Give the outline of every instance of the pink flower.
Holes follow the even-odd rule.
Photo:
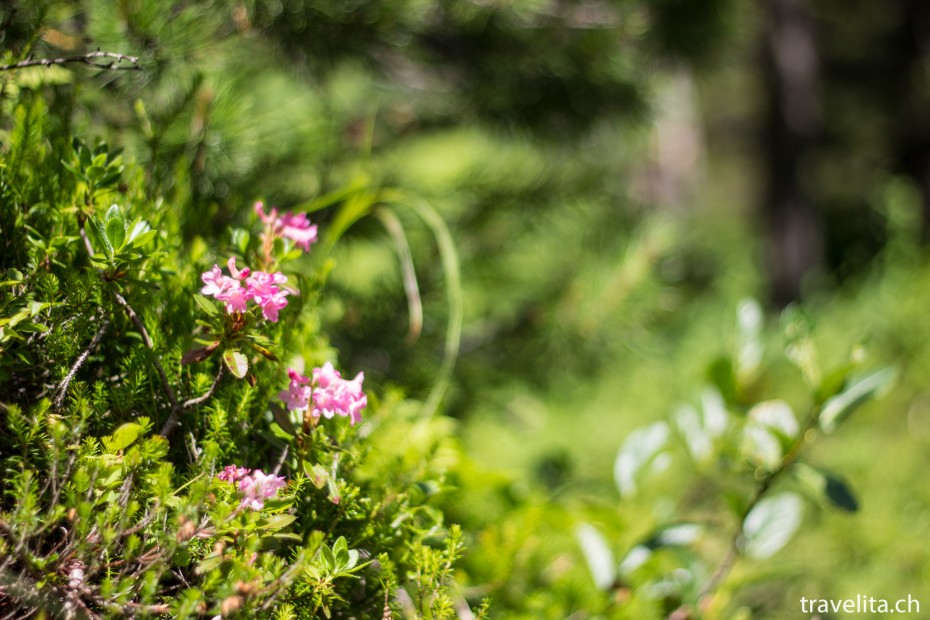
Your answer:
[[[216,296],[217,299],[226,302],[226,308],[228,313],[238,312],[243,313],[247,311],[247,302],[250,297],[248,290],[244,288],[236,281],[235,286],[226,292]]]
[[[217,475],[218,479],[228,482],[236,482],[248,475],[250,471],[250,469],[233,465],[227,465],[221,473]]]
[[[343,379],[330,362],[326,362],[323,367],[315,368],[312,373],[312,380],[289,368],[290,383],[288,389],[279,393],[279,397],[286,403],[289,410],[306,410],[313,401],[312,414],[317,417],[333,418],[335,415],[348,416],[352,425],[361,420],[361,411],[367,404],[367,398],[362,389],[364,375],[360,372],[352,381]]]
[[[279,310],[287,306],[286,296],[289,292],[277,286],[288,280],[281,272],[270,274],[260,271],[253,272],[247,267],[238,270],[235,257],[231,257],[226,264],[232,277],[224,275],[218,266],[214,265],[212,269],[202,274],[201,278],[205,285],[201,290],[201,294],[208,295],[224,302],[228,313],[245,313],[248,309],[247,305],[250,300],[261,307],[264,319],[277,323]]]
[[[254,208],[255,211],[263,223],[268,224],[274,224],[277,219],[278,211],[276,208],[272,208],[270,214],[265,214],[264,209],[263,203],[259,201],[255,203]]]
[[[264,506],[264,500],[274,497],[280,489],[286,487],[286,482],[284,478],[272,474],[267,476],[261,469],[253,471],[251,475],[244,477],[238,481],[238,489],[244,496],[240,505],[251,508],[253,510],[261,510]]]
[[[221,269],[215,264],[212,269],[202,274],[201,278],[205,285],[201,290],[201,294],[213,296],[217,296],[226,292],[231,286],[235,284],[235,281],[227,276],[223,275]]]
[[[350,423],[354,424],[361,420],[361,411],[367,404],[367,398],[362,389],[362,384],[364,377],[361,372],[351,381],[342,379],[340,373],[334,369],[330,362],[326,362],[322,368],[314,368],[313,373],[313,380],[316,386],[312,393],[313,415],[331,418],[336,414],[350,417]]]
[[[236,266],[236,257],[230,257],[227,263],[227,266],[232,276],[237,280],[243,280],[249,276],[251,270],[247,267],[243,268],[242,270],[238,270]]]
[[[317,226],[311,224],[305,213],[293,213],[289,212],[279,217],[277,208],[272,208],[269,213],[265,213],[263,203],[257,202],[254,208],[261,221],[266,225],[266,242],[270,244],[273,237],[282,237],[292,241],[305,252],[309,251],[311,244],[317,241]]]
[[[317,241],[317,226],[311,224],[304,213],[293,214],[288,213],[280,218],[280,224],[281,228],[280,235],[295,242],[295,245],[302,248],[304,252],[309,252],[310,245]]]
[[[286,297],[289,293],[277,286],[288,280],[281,272],[270,274],[258,271],[248,279],[248,293],[254,302],[260,306],[266,320],[277,322],[278,318],[278,311],[287,305]]]
[[[295,410],[302,411],[308,408],[311,395],[311,388],[308,384],[310,379],[303,376],[292,369],[289,369],[289,376],[291,380],[289,384],[288,389],[280,392],[279,397],[287,406],[288,410]]]

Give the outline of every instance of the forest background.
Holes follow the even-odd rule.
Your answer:
[[[343,368],[365,372],[366,389],[436,405],[450,436],[449,455],[430,505],[463,528],[466,551],[447,581],[473,609],[486,597],[499,618],[800,617],[800,598],[915,597],[928,606],[930,504],[923,476],[930,464],[930,357],[924,292],[930,284],[926,243],[930,221],[930,8],[921,1],[764,0],[447,1],[443,0],[186,2],[173,0],[43,1],[12,3],[2,9],[2,63],[73,58],[101,50],[139,58],[104,69],[77,62],[3,69],[3,154],[10,154],[18,105],[29,92],[45,101],[57,131],[108,144],[140,168],[143,192],[173,207],[182,252],[222,238],[251,218],[253,202],[311,212],[315,224],[340,230],[317,318]],[[759,551],[747,525],[760,484],[790,498],[769,516],[790,531],[763,533],[780,543]],[[842,416],[872,395],[881,395],[836,430],[815,416],[842,407]],[[714,436],[712,419],[721,410],[734,426]],[[773,430],[775,445],[746,429],[754,424]],[[787,405],[792,423],[761,410]],[[818,425],[823,434],[809,447],[805,433]],[[705,434],[714,448],[698,447],[694,434]],[[733,546],[741,561],[727,562],[734,524]]]

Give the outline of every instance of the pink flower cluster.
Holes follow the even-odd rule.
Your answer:
[[[252,272],[249,268],[237,269],[235,257],[231,257],[227,264],[231,277],[223,274],[220,268],[216,265],[209,271],[202,274],[201,278],[205,285],[201,291],[202,295],[208,295],[225,302],[227,313],[246,312],[248,300],[260,305],[265,319],[277,323],[279,310],[286,306],[288,292],[278,286],[288,281],[281,271],[271,274],[260,271]]]
[[[367,398],[362,389],[364,376],[361,372],[352,380],[343,379],[330,362],[326,362],[323,367],[313,369],[311,379],[290,368],[288,372],[290,379],[288,389],[280,392],[279,396],[289,410],[306,411],[312,405],[312,416],[331,418],[335,415],[348,416],[352,425],[361,420],[361,411],[367,404]]]
[[[236,484],[239,491],[243,496],[240,506],[250,508],[254,510],[261,510],[264,506],[264,500],[274,497],[280,489],[286,487],[286,482],[283,477],[272,475],[267,475],[260,469],[255,470],[250,473],[249,469],[229,464],[217,477],[221,480]]]
[[[273,237],[282,237],[292,241],[305,252],[309,251],[311,244],[317,241],[317,226],[310,223],[305,213],[294,214],[289,212],[279,216],[277,208],[272,208],[270,213],[265,214],[263,202],[256,202],[254,209]]]

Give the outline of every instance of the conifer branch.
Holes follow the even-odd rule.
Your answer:
[[[139,63],[139,57],[125,55],[117,53],[102,51],[98,50],[82,55],[66,57],[37,59],[30,57],[18,62],[4,65],[0,65],[0,71],[7,71],[36,66],[42,66],[49,67],[55,65],[74,64],[82,64],[105,70],[130,70],[141,71],[142,67]],[[109,59],[109,62],[102,62],[98,59]],[[125,62],[130,64],[122,64]]]

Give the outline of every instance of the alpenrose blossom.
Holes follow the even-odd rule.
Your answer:
[[[277,208],[273,208],[266,215],[263,202],[257,202],[254,208],[260,219],[265,225],[272,237],[279,237],[288,239],[292,241],[305,252],[309,252],[311,244],[317,241],[317,226],[311,224],[305,213],[294,213],[288,212],[279,216]]]
[[[287,390],[281,391],[279,396],[289,410],[305,411],[312,406],[312,415],[316,417],[322,416],[330,419],[337,415],[349,417],[352,425],[361,420],[361,412],[367,404],[367,397],[362,390],[363,372],[358,373],[354,379],[350,380],[343,379],[329,361],[324,366],[313,369],[311,379],[302,375],[293,369],[289,369],[290,382]]]
[[[279,397],[286,405],[289,410],[294,410],[303,411],[308,408],[311,396],[312,388],[308,385],[310,380],[293,369],[288,370],[290,381],[288,389],[280,392]]]
[[[274,497],[278,491],[286,486],[286,480],[282,477],[271,474],[266,474],[260,469],[255,470],[250,473],[249,469],[229,464],[217,477],[218,479],[235,484],[238,490],[243,496],[239,506],[258,511],[264,509],[264,500]]]
[[[271,474],[265,475],[262,470],[258,469],[250,475],[243,478],[238,482],[238,489],[244,496],[241,504],[254,510],[261,510],[264,506],[264,500],[274,497],[280,489],[286,486],[285,478]]]
[[[243,467],[239,467],[235,465],[227,465],[221,473],[217,475],[218,479],[228,482],[237,482],[249,474],[250,469]]]
[[[227,313],[243,313],[247,311],[247,302],[251,301],[259,306],[265,319],[274,322],[278,321],[278,312],[287,305],[288,291],[279,286],[288,280],[280,271],[272,274],[260,271],[252,272],[249,268],[237,269],[235,257],[231,257],[226,264],[232,277],[224,275],[219,267],[215,265],[201,276],[204,286],[201,290],[201,294],[213,297],[225,303]]]

